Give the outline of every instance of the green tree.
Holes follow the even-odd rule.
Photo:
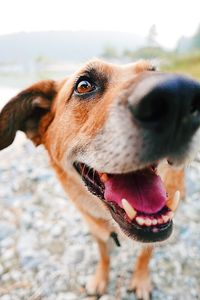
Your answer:
[[[156,47],[158,46],[157,37],[157,29],[155,24],[154,24],[150,27],[147,37],[147,43],[148,47]]]
[[[200,25],[199,25],[197,30],[193,38],[193,48],[196,49],[200,49]]]

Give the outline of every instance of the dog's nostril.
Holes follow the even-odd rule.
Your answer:
[[[200,116],[200,95],[195,95],[191,103],[190,109],[190,113],[194,116]]]
[[[133,110],[132,111],[133,115],[134,113],[135,118],[142,122],[152,123],[156,123],[161,121],[167,115],[169,111],[169,106],[167,100],[164,98],[158,97],[160,98],[152,98],[148,97],[145,99],[143,99],[139,106]]]
[[[166,114],[168,109],[165,101],[163,101],[160,99],[156,100],[158,101],[154,100],[151,106],[149,108],[147,105],[146,109],[144,106],[144,108],[141,120],[144,121],[150,121],[148,122],[158,121],[162,119]]]

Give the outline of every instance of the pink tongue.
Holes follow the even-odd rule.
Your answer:
[[[121,200],[124,198],[138,211],[146,213],[155,213],[161,210],[164,206],[166,202],[166,192],[161,178],[152,171],[148,169],[127,174],[117,175],[111,175],[107,182],[105,184],[105,189],[104,198],[108,201],[116,202],[121,208]]]

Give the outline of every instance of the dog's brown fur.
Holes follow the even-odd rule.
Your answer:
[[[43,144],[47,150],[51,159],[51,163],[61,183],[68,195],[82,215],[84,219],[88,224],[92,234],[97,242],[99,248],[100,260],[95,273],[87,287],[89,294],[102,294],[106,291],[109,274],[109,266],[110,260],[107,245],[111,232],[116,229],[112,223],[108,222],[111,218],[103,203],[93,195],[89,193],[72,167],[69,162],[72,148],[77,152],[80,147],[80,143],[85,144],[92,140],[103,127],[108,117],[110,108],[116,100],[116,96],[120,96],[123,89],[124,93],[140,79],[140,75],[152,69],[148,62],[141,62],[122,67],[104,63],[97,60],[89,64],[95,68],[99,68],[112,82],[112,88],[108,88],[103,96],[99,96],[91,101],[77,101],[72,96],[74,79],[77,75],[82,73],[82,70],[73,76],[59,82],[51,81],[42,81],[35,84],[19,94],[14,98],[5,106],[0,115],[0,150],[11,144],[14,139],[17,130],[23,130],[27,135],[36,145]],[[151,285],[148,265],[151,255],[152,247],[146,247],[139,256],[136,265],[135,272],[130,285],[130,290],[135,290],[138,298],[148,300],[152,289]],[[179,189],[184,196],[184,171],[172,169],[168,164],[162,166],[160,172],[162,175],[169,197],[173,196],[175,191]]]

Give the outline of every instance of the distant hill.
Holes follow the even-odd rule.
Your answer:
[[[42,32],[35,32],[27,33],[23,32],[19,33],[0,36],[0,63],[26,63],[31,60],[35,60],[39,57],[44,57],[53,61],[82,61],[97,56],[101,55],[106,47],[111,46],[120,52],[126,49],[134,50],[144,44],[144,39],[140,37],[130,33],[113,32],[91,31],[46,31]]]
[[[190,37],[186,37],[184,36],[180,38],[177,44],[177,49],[176,49],[179,54],[191,52],[189,51],[199,51],[200,49],[200,25],[199,25],[194,35]]]
[[[188,52],[192,50],[193,42],[193,37],[188,37],[182,36],[178,41],[177,45],[176,50],[178,54],[183,54]]]

